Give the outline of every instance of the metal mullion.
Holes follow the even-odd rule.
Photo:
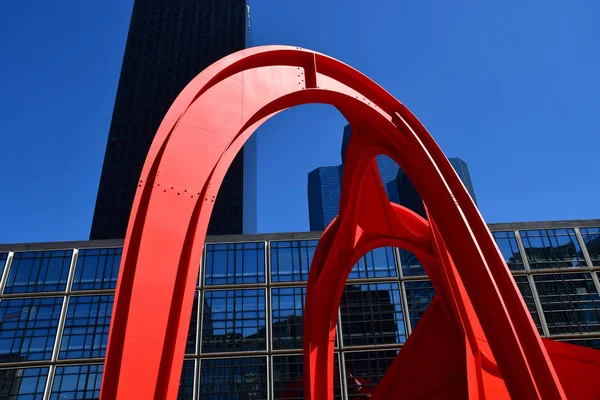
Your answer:
[[[14,255],[14,252],[10,251],[7,255],[7,259],[5,261],[4,272],[3,270],[2,276],[0,280],[0,294],[3,294],[7,283],[10,269]]]
[[[202,359],[229,359],[248,358],[257,357],[268,356],[268,353],[264,350],[260,350],[256,351],[246,351],[224,352],[206,353],[202,354]]]
[[[541,301],[535,283],[534,279],[532,274],[528,274],[527,276],[530,287],[536,308],[537,308],[538,314],[542,328],[543,333],[546,338],[550,336],[549,328],[546,320],[545,315]]]
[[[273,339],[272,334],[272,301],[271,296],[272,296],[270,288],[265,288],[265,321],[266,324],[265,329],[266,336],[265,339],[265,348],[268,354],[271,352],[273,347],[272,344]]]
[[[269,354],[267,354],[266,359],[266,368],[267,372],[266,377],[266,390],[267,400],[271,400],[272,395],[271,396],[271,391],[274,390],[274,382],[272,374],[273,374],[272,367],[272,356]]]
[[[398,351],[405,345],[401,344],[395,343],[397,344],[374,344],[370,345],[350,346],[344,347],[344,352],[371,351],[395,350]]]
[[[271,284],[271,267],[270,246],[270,241],[265,241],[264,251],[265,277],[265,282],[269,287]]]
[[[342,351],[341,350],[338,354],[338,361],[340,377],[341,394],[342,400],[348,400],[347,385],[345,355],[346,354]]]
[[[231,290],[254,289],[259,289],[268,287],[265,283],[249,283],[247,284],[231,284],[209,285],[201,289],[214,291],[219,290]]]
[[[47,360],[25,361],[6,363],[0,364],[0,370],[21,368],[47,367],[51,365],[62,366],[78,365],[89,364],[102,364],[106,360],[102,357],[96,357],[94,358],[61,359],[54,362]]]
[[[198,377],[199,366],[200,360],[196,357],[192,359],[194,362],[193,383],[193,388],[192,399],[198,399],[199,397],[199,375]]]
[[[402,278],[403,283],[404,282],[413,281],[417,281],[430,280],[428,276],[426,275],[418,275],[414,276],[407,276]]]
[[[198,323],[199,329],[197,333],[197,353],[196,351],[197,356],[201,356],[202,354],[203,327],[204,313],[205,312],[204,307],[204,290],[200,290],[198,295],[199,307],[199,314],[198,319],[199,319]]]
[[[75,272],[76,267],[79,253],[79,249],[73,249],[73,255],[72,253],[71,263],[69,268],[69,272],[66,284],[65,292],[69,293],[72,292],[72,285],[74,280]]]
[[[519,230],[515,230],[514,233],[518,248],[521,255],[521,257],[525,271],[531,271],[527,255],[520,232]]]
[[[593,272],[592,264],[593,264],[586,245],[581,234],[579,227],[574,228],[576,236],[578,240],[588,267],[589,272],[590,270],[591,277],[596,289],[599,296],[600,294],[600,280],[597,273]]]
[[[412,324],[410,320],[410,312],[408,304],[408,300],[406,292],[405,282],[400,282],[401,299],[401,303],[403,311],[404,316],[403,321],[405,325],[407,339],[412,333]],[[425,280],[421,282],[426,282]]]
[[[348,279],[346,283],[347,284],[368,284],[389,283],[398,283],[398,281],[397,277],[382,277],[378,278],[368,278]]]
[[[573,339],[595,339],[600,340],[600,333],[596,332],[586,332],[584,333],[570,333],[553,335],[548,338],[554,340]]]
[[[201,363],[202,359],[198,357],[196,357],[196,367],[197,365],[195,372],[196,381],[195,388],[195,394],[194,399],[199,399],[202,393],[201,392]]]
[[[401,264],[400,249],[397,247],[392,247],[395,266],[398,280],[401,281],[403,277],[402,267]]]

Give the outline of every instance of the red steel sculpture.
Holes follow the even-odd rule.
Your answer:
[[[504,399],[600,399],[600,352],[541,338],[514,281],[484,221],[446,157],[425,128],[405,106],[363,74],[328,56],[296,47],[268,46],[246,49],[222,59],[203,71],[183,90],[166,115],[154,139],[141,174],[127,232],[106,357],[101,399],[176,400],[195,289],[208,223],[220,185],[231,162],[253,132],[268,118],[287,108],[309,102],[334,105],[352,125],[352,132],[345,165],[339,214],[321,237],[309,274],[304,323],[304,371],[305,399],[315,400],[333,399],[333,363],[336,322],[344,285],[353,266],[367,251],[384,246],[396,246],[413,252],[422,263],[438,293],[370,398],[374,399]],[[428,220],[388,200],[378,175],[375,156],[381,154],[391,157],[408,174],[426,205]]]

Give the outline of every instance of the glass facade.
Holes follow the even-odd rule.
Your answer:
[[[310,266],[319,238],[310,232],[285,234],[239,236],[225,244],[220,237],[208,237],[196,290],[178,399],[303,399],[302,359],[306,288]],[[75,244],[72,249],[51,249],[51,243],[37,249],[32,245],[0,245],[0,263],[3,268],[0,283],[0,399],[98,399],[114,294],[122,250],[119,244],[93,241]],[[406,250],[384,247],[373,250],[361,257],[351,271],[341,299],[335,347],[335,395],[337,399],[359,399],[368,397],[425,313],[436,292],[416,257]],[[592,348],[600,348],[600,271],[597,240],[600,223],[591,222],[585,227],[544,224],[504,224],[490,227],[539,332],[545,337]]]

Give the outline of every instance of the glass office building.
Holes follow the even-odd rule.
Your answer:
[[[303,313],[309,267],[320,232],[262,235],[213,236],[208,238],[202,262],[189,333],[179,395],[179,399],[303,399],[302,370]],[[0,400],[98,399],[115,288],[122,249],[122,240],[0,245]],[[540,334],[554,339],[600,349],[600,220],[534,223],[491,224],[490,228],[524,298]],[[340,305],[335,357],[336,399],[361,399],[358,389],[376,385],[419,321],[435,292],[419,264],[397,248],[379,248],[365,255],[352,270]]]
[[[343,132],[341,151],[342,165],[318,167],[308,174],[307,195],[308,195],[309,225],[311,231],[323,231],[338,214],[341,192],[343,172],[346,154],[352,130],[350,125],[346,125]],[[390,201],[406,207],[426,218],[424,205],[418,192],[404,171],[390,158],[384,155],[377,155],[376,160],[379,174],[385,191]],[[465,161],[460,158],[449,158],[450,162],[476,204],[475,194],[468,167]]]

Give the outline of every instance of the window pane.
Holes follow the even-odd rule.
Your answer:
[[[51,359],[54,344],[63,300],[62,298],[31,298],[27,299],[0,300],[0,355],[5,362],[44,360]]]
[[[549,229],[547,230],[530,230],[520,231],[527,258],[531,269],[552,268],[581,267],[586,265],[581,248],[576,236],[574,229]]]
[[[252,357],[248,358],[218,359],[205,359],[201,361],[201,365],[200,400],[229,399],[250,399],[263,400],[267,398],[267,366],[265,357]]]
[[[227,284],[265,283],[265,245],[263,241],[258,243],[215,244],[210,244],[206,246],[206,272],[205,285]]]
[[[0,400],[19,400],[23,399],[30,400],[42,400],[46,383],[49,368],[45,367],[41,368],[25,368],[0,370]]]
[[[581,228],[580,230],[586,247],[592,262],[593,266],[600,266],[600,228]]]
[[[600,299],[589,273],[581,274],[562,274],[533,276],[536,286],[550,334],[579,333],[600,332]]]
[[[503,256],[506,263],[511,270],[524,270],[523,260],[519,249],[515,234],[513,231],[499,232],[493,232],[493,236]]]
[[[194,381],[195,371],[195,360],[185,360],[183,364],[182,372],[177,400],[193,400]]]
[[[288,282],[307,281],[309,269],[315,251],[318,243],[317,239],[308,241],[274,241],[270,243],[271,253],[272,282]]]
[[[106,295],[102,296],[70,296],[67,312],[63,336],[60,349],[59,358],[63,359],[74,358],[81,358],[104,357],[106,350],[114,297],[113,295]]]
[[[405,282],[405,286],[408,308],[410,321],[412,329],[414,330],[418,322],[435,296],[435,291],[430,281],[411,281]]]
[[[305,303],[306,291],[306,287],[297,287],[293,288],[272,288],[272,323],[273,349],[303,349],[303,316]]]
[[[399,286],[395,283],[377,283],[379,284],[356,285],[347,285],[344,289],[341,302],[341,315],[344,346],[353,346],[396,343],[404,343],[406,338]]]
[[[562,342],[568,343],[581,346],[588,347],[594,349],[600,350],[600,338],[595,338],[591,339],[577,339],[559,340]]]
[[[15,253],[12,262],[6,287],[4,293],[24,293],[54,291],[65,291],[72,255],[72,250],[66,251],[48,251]]]
[[[370,397],[376,386],[381,380],[385,373],[396,357],[398,350],[386,350],[382,351],[352,352],[345,353],[345,362],[348,397],[349,400],[354,399],[358,400]]]
[[[58,366],[57,365],[50,398],[52,400],[75,399],[80,400],[87,399],[85,400],[99,399],[103,368],[102,364],[97,365]]]
[[[384,248],[377,248],[365,254],[353,268],[349,275],[349,279],[373,278],[386,277],[397,277],[397,272],[394,257],[394,250],[390,247],[386,247]]]
[[[77,261],[72,289],[75,290],[90,290],[115,289],[122,255],[122,248],[108,248],[104,249],[80,249]]]
[[[420,262],[415,255],[408,251],[400,248],[400,260],[402,268],[402,273],[404,277],[413,276],[425,276],[426,273],[422,266]]]
[[[513,276],[514,279],[522,295],[530,313],[532,317],[540,335],[544,334],[539,317],[531,287],[527,276],[518,275],[520,276]]]
[[[263,289],[245,289],[239,290],[205,291],[204,296],[204,309],[202,335],[202,352],[217,352],[240,351],[265,350],[265,338],[266,334],[265,293]]]
[[[294,355],[290,356],[273,356],[273,370],[274,400],[304,400],[303,361],[302,355]],[[340,373],[339,368],[338,355],[334,354],[334,399],[341,399]]]

